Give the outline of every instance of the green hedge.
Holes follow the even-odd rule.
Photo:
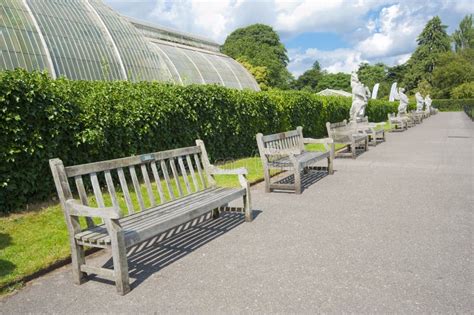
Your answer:
[[[108,159],[193,145],[196,138],[204,139],[212,160],[248,156],[256,153],[255,133],[272,133],[303,126],[305,135],[312,137],[326,136],[325,121],[340,121],[348,117],[351,104],[351,98],[319,96],[309,92],[287,91],[256,92],[227,89],[222,87],[197,85],[184,87],[159,83],[150,83],[71,81],[64,79],[52,80],[45,74],[17,70],[0,72],[0,213],[23,208],[26,204],[45,199],[54,194],[54,188],[48,165],[49,158],[59,157],[68,165]],[[385,121],[388,112],[395,112],[398,104],[385,101],[371,100],[367,110],[370,121]]]
[[[434,99],[432,103],[432,106],[436,108],[440,111],[463,111],[464,106],[474,106],[474,99]]]

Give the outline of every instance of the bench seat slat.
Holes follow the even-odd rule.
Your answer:
[[[186,222],[196,217],[233,200],[245,194],[245,189],[241,188],[221,188],[217,189],[211,189],[204,191],[200,194],[193,194],[180,198],[180,202],[176,204],[164,204],[130,216],[118,219],[124,229],[125,239],[125,243],[127,247],[131,246],[147,239],[178,225]],[[100,244],[110,244],[110,239],[104,226],[100,225],[90,230],[86,230],[75,235],[75,238],[87,242],[93,238],[93,243],[97,242]],[[131,220],[132,217],[138,220]]]
[[[166,206],[168,210],[171,210],[178,207],[183,207],[191,199],[195,201],[205,198],[212,191],[220,189],[218,188],[211,188],[185,197],[168,202],[164,205],[159,206]],[[151,219],[156,216],[161,214],[154,209],[156,208],[151,208],[122,218],[120,222],[123,224],[131,224],[136,221],[146,220]],[[103,226],[97,226],[97,227],[90,229],[85,230],[80,233],[81,238],[88,239],[94,239],[94,235],[100,235],[105,233]]]
[[[295,156],[296,160],[301,164],[299,165],[304,165],[316,162],[324,159],[329,157],[330,153],[328,152],[322,152],[313,151],[309,152],[303,152],[302,154]],[[279,159],[269,162],[269,165],[276,168],[285,167],[293,168],[293,164],[289,157],[286,156]]]

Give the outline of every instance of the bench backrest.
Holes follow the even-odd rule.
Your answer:
[[[50,159],[50,165],[60,200],[63,207],[66,200],[74,198],[75,193],[83,205],[89,205],[86,188],[91,186],[95,199],[96,205],[100,207],[110,206],[119,207],[123,213],[131,214],[137,211],[153,207],[157,205],[183,197],[189,194],[204,190],[210,186],[213,181],[207,171],[209,164],[207,153],[203,141],[197,140],[195,146],[111,160],[65,167],[60,159]],[[93,225],[92,220],[88,220],[88,226]],[[138,204],[138,208],[134,206],[134,199]],[[76,189],[71,189],[70,181]],[[104,199],[103,192],[108,192]]]
[[[263,135],[262,133],[257,134],[257,143],[261,157],[269,162],[275,159],[279,159],[278,155],[267,156],[269,155],[264,154],[265,149],[271,149],[274,151],[282,150],[286,150],[303,151],[304,147],[302,127],[297,127],[297,129],[280,133],[267,135]]]
[[[347,124],[347,120],[344,120],[341,122],[332,123],[328,122],[326,124],[327,132],[329,137],[334,139],[337,135],[338,130],[339,131],[343,131],[347,130],[348,125]]]

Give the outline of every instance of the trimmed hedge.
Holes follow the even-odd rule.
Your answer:
[[[440,111],[463,111],[464,106],[474,106],[474,99],[434,99],[432,103],[432,106],[436,108]]]
[[[115,82],[52,80],[44,73],[17,70],[0,72],[0,213],[22,208],[29,203],[45,199],[54,194],[54,187],[48,164],[50,158],[59,157],[68,165],[97,161],[193,145],[196,138],[204,139],[212,160],[249,156],[256,153],[255,133],[273,133],[302,126],[307,137],[322,137],[326,135],[325,123],[340,121],[348,117],[351,104],[351,98],[335,97],[322,97],[309,92],[291,91],[272,91],[264,92],[240,91],[213,85],[192,85],[186,87],[153,82],[134,83],[119,81]],[[370,100],[367,112],[371,121],[385,121],[388,112],[396,112],[398,103],[376,100]]]

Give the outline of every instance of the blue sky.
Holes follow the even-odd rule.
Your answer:
[[[405,62],[416,47],[416,38],[428,20],[438,14],[450,33],[456,29],[460,21],[465,15],[474,13],[474,0],[432,0],[428,1],[406,0],[397,1],[389,0],[127,0],[104,0],[114,9],[125,15],[206,37],[222,44],[227,35],[237,28],[256,23],[270,24],[278,33],[287,48],[290,61],[288,68],[296,77],[309,68],[317,59],[323,68],[330,72],[349,72],[356,69],[361,62],[377,63],[382,61],[392,66]]]

